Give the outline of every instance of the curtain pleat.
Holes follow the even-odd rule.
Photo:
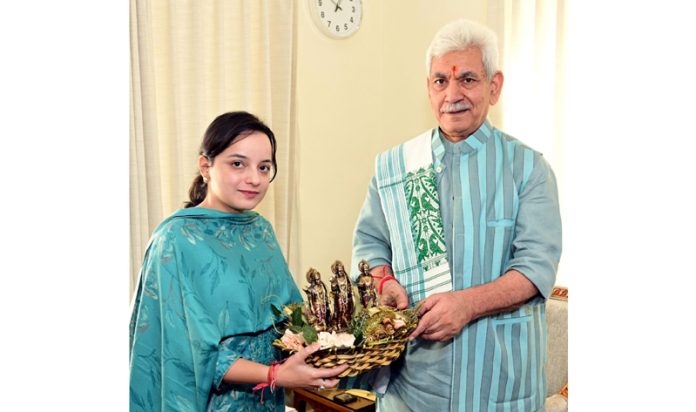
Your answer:
[[[563,127],[564,86],[565,10],[565,0],[534,0],[526,1],[504,0],[492,0],[488,9],[488,24],[499,36],[500,59],[499,64],[505,76],[503,91],[504,97],[494,109],[496,120],[503,130],[521,139],[526,143],[540,151],[551,160],[557,175],[561,170],[560,153],[561,131]]]

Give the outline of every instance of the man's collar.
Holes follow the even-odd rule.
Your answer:
[[[485,145],[488,140],[493,134],[493,126],[487,118],[482,125],[472,134],[465,139],[462,144],[462,153],[475,152]],[[434,166],[436,170],[440,167],[445,151],[443,141],[444,137],[439,127],[438,127],[433,130],[432,137],[432,148],[434,156]]]

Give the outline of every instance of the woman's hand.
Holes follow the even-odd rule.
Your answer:
[[[311,345],[302,349],[288,358],[284,363],[280,364],[276,373],[276,385],[279,386],[289,388],[299,387],[304,388],[331,388],[336,386],[339,382],[338,375],[348,369],[349,365],[343,365],[331,368],[316,368],[305,363],[306,357],[317,351],[320,346],[317,342]]]

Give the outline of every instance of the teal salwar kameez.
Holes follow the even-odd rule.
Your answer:
[[[130,411],[284,411],[283,391],[264,389],[262,404],[260,391],[252,392],[252,385],[222,383],[223,375],[237,359],[241,358],[268,365],[280,358],[271,342],[278,336],[272,325],[280,320],[274,317],[271,308],[303,301],[291,276],[270,224],[254,211],[236,214],[201,208],[190,208],[177,211],[155,229],[146,253],[134,301],[130,329]]]

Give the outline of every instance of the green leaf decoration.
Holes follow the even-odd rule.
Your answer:
[[[305,325],[302,329],[302,333],[306,343],[309,345],[317,341],[318,339],[318,335],[314,328],[309,325]]]
[[[302,319],[302,308],[298,305],[293,311],[290,318],[291,319],[291,323],[292,325],[301,327],[305,325],[303,320]]]
[[[366,325],[366,322],[369,316],[367,310],[363,308],[358,312],[355,313],[351,321],[348,331],[355,336],[355,340],[354,345],[357,346],[361,344],[363,339],[363,331]]]

